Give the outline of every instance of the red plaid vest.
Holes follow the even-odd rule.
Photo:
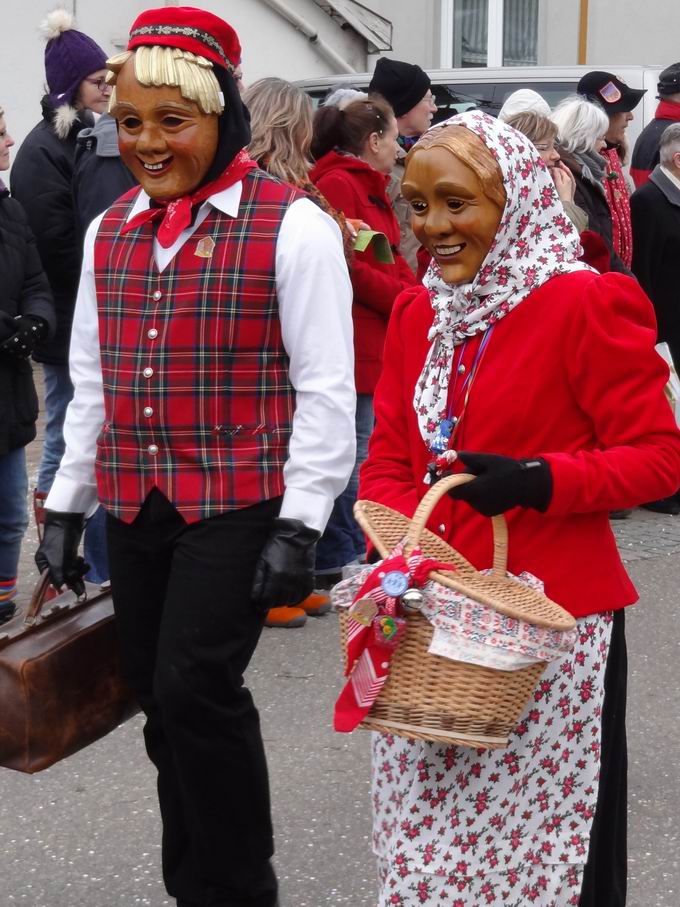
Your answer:
[[[214,209],[161,274],[153,258],[153,228],[148,224],[121,236],[120,229],[128,217],[138,190],[130,190],[106,212],[96,236],[94,261],[106,419],[97,442],[96,470],[99,500],[116,517],[132,523],[148,493],[157,486],[189,523],[284,494],[283,474],[296,398],[288,377],[289,360],[282,342],[275,281],[276,240],[286,209],[301,194],[258,171],[251,171],[244,180],[238,215],[235,219]]]

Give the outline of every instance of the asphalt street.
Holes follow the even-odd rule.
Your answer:
[[[360,730],[351,735],[336,735],[331,728],[332,706],[341,684],[337,618],[328,614],[297,630],[266,630],[248,675],[261,715],[270,768],[277,847],[276,864],[282,888],[282,907],[324,907],[328,905],[375,906],[376,881],[370,843],[368,735]],[[153,772],[144,755],[139,716],[96,744],[35,777],[0,769],[0,905],[31,907],[161,907],[175,903],[165,894],[160,875],[160,829]],[[680,907],[680,648],[678,599],[680,587],[680,518],[635,511],[629,520],[614,524],[621,550],[640,593],[640,603],[628,611],[627,626],[630,667],[628,723],[629,735],[629,907]],[[30,560],[36,541],[31,527],[22,559],[22,593],[27,594],[36,576]],[[33,468],[40,448],[37,441],[28,453]]]

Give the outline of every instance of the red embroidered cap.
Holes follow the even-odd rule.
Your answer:
[[[204,57],[231,72],[239,65],[241,58],[241,46],[236,32],[227,22],[210,12],[192,7],[165,7],[146,10],[139,15],[132,25],[127,50],[143,45],[159,45],[179,48]]]

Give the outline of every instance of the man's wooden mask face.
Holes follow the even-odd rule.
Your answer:
[[[195,102],[185,99],[177,87],[147,87],[140,84],[135,75],[132,57],[123,66],[116,80],[116,104],[111,112],[117,121],[121,158],[151,198],[161,201],[168,201],[189,194],[201,183],[214,159],[218,142],[218,115],[203,113]]]

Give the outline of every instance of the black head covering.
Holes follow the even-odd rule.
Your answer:
[[[392,107],[397,118],[404,115],[421,101],[431,87],[431,79],[420,66],[383,57],[378,60],[368,89],[369,93],[376,93],[385,98]]]
[[[660,74],[657,86],[658,97],[662,97],[680,92],[680,63],[675,63],[663,70]]]
[[[200,186],[207,184],[220,176],[238,153],[242,149],[248,145],[251,139],[250,120],[249,112],[243,103],[236,83],[231,74],[224,68],[213,64],[213,69],[224,97],[224,109],[218,120],[218,144],[215,156]]]
[[[590,101],[599,105],[609,116],[616,113],[633,111],[645,93],[647,89],[633,89],[613,74],[605,71],[591,71],[582,77],[577,86],[577,94],[584,96]]]

